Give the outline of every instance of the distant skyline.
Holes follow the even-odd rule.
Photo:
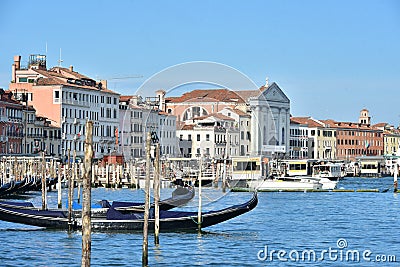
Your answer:
[[[164,69],[181,63],[197,61],[209,61],[230,66],[246,75],[258,86],[264,85],[266,77],[278,84],[291,101],[291,115],[296,116],[311,116],[317,119],[333,119],[339,121],[357,121],[361,109],[368,108],[373,123],[386,122],[396,126],[400,125],[400,1],[390,0],[319,1],[315,0],[293,1],[198,1],[79,1],[73,0],[69,2],[4,0],[0,2],[0,34],[1,38],[0,87],[7,89],[11,78],[11,67],[14,55],[22,55],[22,64],[26,65],[30,54],[46,54],[48,67],[57,66],[61,51],[63,67],[74,66],[74,70],[95,79],[108,79],[108,87],[122,94],[134,94],[146,80]],[[117,78],[142,76],[141,78]]]

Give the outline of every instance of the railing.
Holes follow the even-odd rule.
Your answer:
[[[30,138],[46,138],[48,137],[42,134],[28,134],[27,137]]]
[[[11,137],[24,137],[24,133],[20,132],[8,131],[6,132],[6,136]]]

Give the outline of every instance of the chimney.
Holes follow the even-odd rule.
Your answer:
[[[16,81],[16,71],[20,69],[20,64],[21,56],[17,56],[19,55],[15,56],[14,57],[14,63],[12,65],[12,82],[15,83]]]
[[[16,67],[16,70],[19,70],[20,68],[20,66],[21,56],[17,55],[18,56],[14,56],[14,63]]]
[[[161,89],[156,91],[156,96],[158,97],[159,105],[159,110],[163,111],[167,111],[165,109],[165,95],[167,93],[163,90]]]
[[[69,70],[71,72],[73,72],[73,67],[74,66],[70,65]]]
[[[265,86],[267,89],[269,86],[269,79],[270,78],[266,77],[266,81]]]
[[[107,80],[102,80],[100,81],[102,84],[102,88],[107,88]]]

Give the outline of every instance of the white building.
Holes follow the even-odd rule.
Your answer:
[[[265,88],[259,96],[251,98],[249,102],[251,111],[251,150],[252,154],[257,155],[263,154],[264,155],[271,156],[274,154],[280,153],[284,156],[289,150],[289,146],[290,112],[290,101],[276,83],[272,83],[271,85],[266,84]]]
[[[239,128],[234,119],[219,113],[215,113],[204,116],[195,118],[195,124],[186,124],[176,133],[180,140],[185,140],[192,146],[189,148],[183,148],[179,151],[188,157],[195,158],[199,156],[199,155],[217,159],[221,159],[225,157],[225,155],[234,156],[238,156],[240,152],[239,149]]]
[[[176,133],[176,117],[159,110],[158,109],[158,104],[143,101],[140,96],[120,96],[120,107],[119,111],[120,115],[120,137],[119,150],[123,153],[125,160],[145,158],[145,143],[148,132],[156,132],[160,145],[160,153],[165,156],[174,157],[178,153]]]
[[[309,129],[307,124],[302,124],[301,120],[297,120],[291,119],[290,125],[290,129],[289,152],[289,158],[292,159],[308,159],[308,153],[310,148],[309,145]]]
[[[239,155],[241,156],[245,156],[250,154],[251,132],[251,115],[239,109],[225,108],[219,112],[220,113],[228,117],[230,117],[234,119],[235,123],[235,127],[239,128],[240,133],[239,141],[234,143],[239,147]]]

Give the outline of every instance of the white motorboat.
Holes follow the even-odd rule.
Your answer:
[[[324,164],[314,165],[313,168],[312,176],[318,178],[327,178],[331,180],[336,180],[343,177],[342,174],[341,168],[341,164],[335,163],[328,163]]]
[[[304,176],[298,176],[298,178],[306,178],[312,180],[314,180],[322,184],[322,189],[325,190],[332,190],[336,188],[338,181],[339,180],[331,180],[328,178],[324,177],[320,177]]]
[[[322,185],[322,189],[327,190],[332,190],[336,188],[338,181],[336,180],[337,181],[333,180],[329,180],[331,179],[324,177],[320,177],[322,178],[317,178],[319,183],[323,184]]]
[[[322,190],[323,186],[317,179],[310,177],[276,177],[272,178],[268,178],[261,180],[252,180],[248,182],[248,188],[255,189],[261,191],[265,191],[294,190],[298,191],[303,190]]]

